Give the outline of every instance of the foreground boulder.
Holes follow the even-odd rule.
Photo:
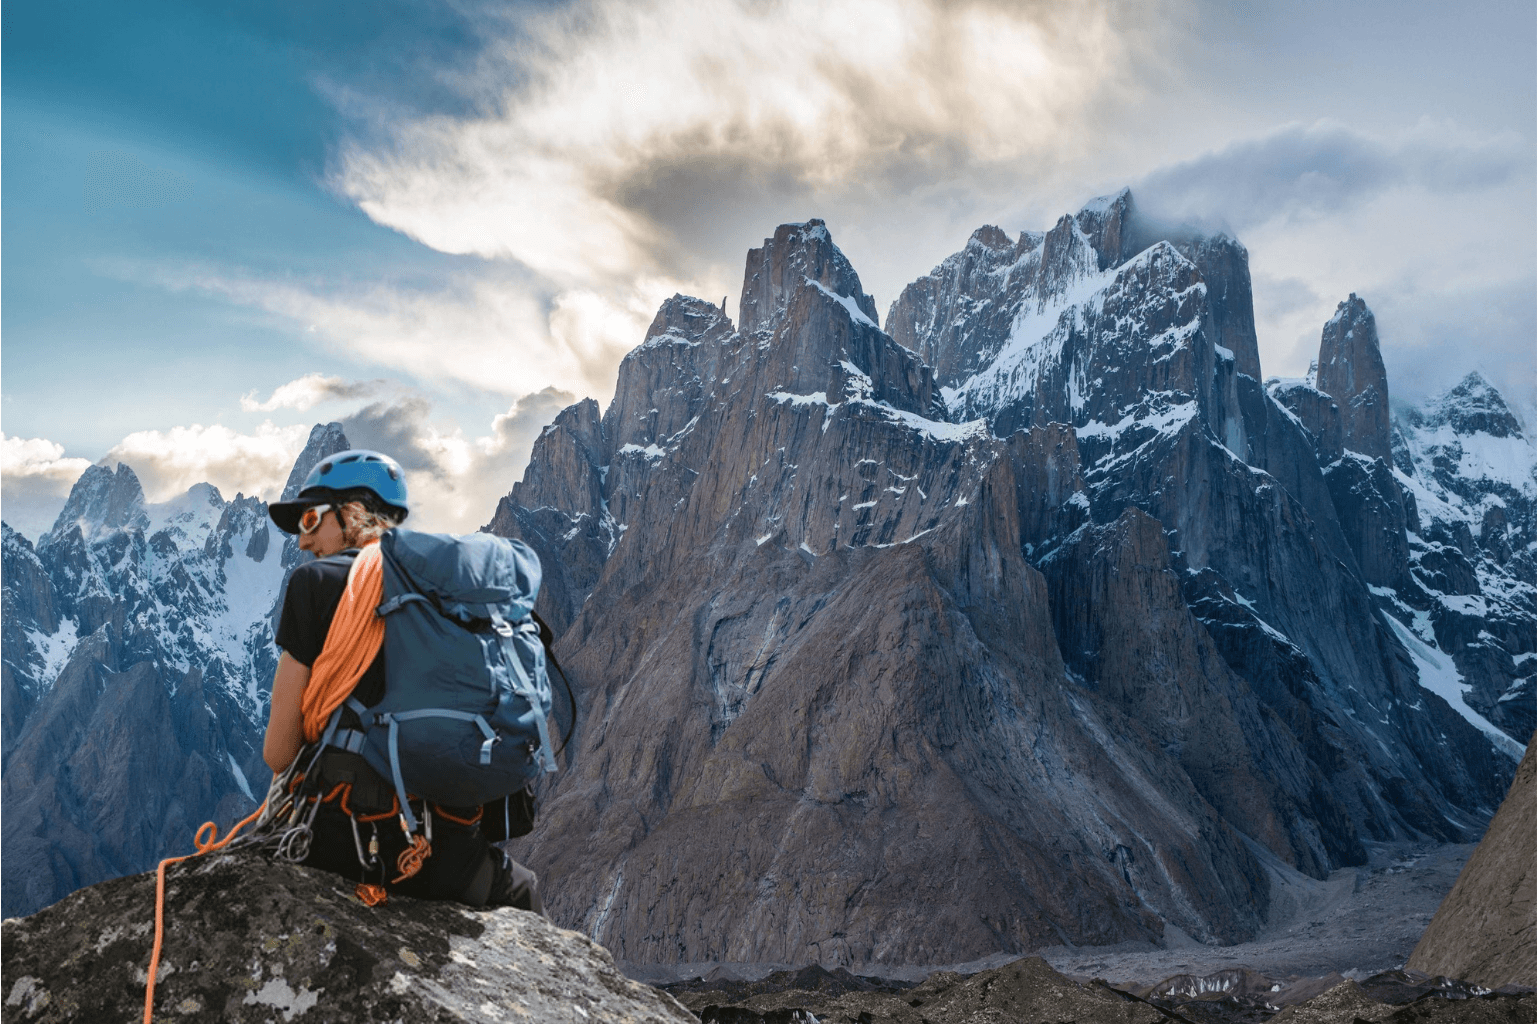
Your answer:
[[[248,851],[184,862],[168,870],[165,938],[155,1002],[157,1020],[196,1022],[298,1022],[567,1020],[657,1022],[691,1021],[692,1017],[668,996],[622,976],[607,951],[579,933],[562,930],[533,914],[511,909],[477,912],[452,904],[396,899],[369,909],[335,876],[268,860]],[[154,875],[144,874],[89,887],[27,918],[5,920],[3,927],[4,1021],[9,1022],[140,1020],[154,928]]]
[[[1411,955],[1407,966],[1414,970],[1457,977],[1488,986],[1514,984],[1537,987],[1537,739],[1535,735],[1518,769],[1517,776],[1489,828]]]

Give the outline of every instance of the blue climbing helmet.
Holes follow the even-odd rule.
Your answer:
[[[395,460],[380,452],[369,450],[347,450],[325,457],[310,471],[294,500],[274,503],[269,508],[269,515],[279,528],[291,534],[299,533],[298,522],[304,510],[314,505],[333,501],[362,500],[367,504],[380,506],[375,509],[394,515],[398,521],[404,521],[409,512],[409,501],[404,472]]]

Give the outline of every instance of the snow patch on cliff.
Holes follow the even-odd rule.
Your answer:
[[[1421,687],[1441,697],[1456,711],[1487,736],[1498,751],[1518,761],[1525,755],[1525,746],[1510,737],[1467,703],[1466,696],[1471,690],[1471,686],[1465,683],[1449,656],[1423,642],[1393,616],[1386,616],[1387,621],[1415,663]]]

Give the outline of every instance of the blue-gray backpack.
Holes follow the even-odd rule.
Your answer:
[[[525,543],[482,533],[459,537],[396,528],[382,536],[383,598],[377,612],[385,621],[385,696],[370,708],[350,697],[347,704],[362,720],[363,731],[336,735],[340,708],[322,742],[360,753],[374,770],[393,784],[409,830],[418,828],[406,794],[454,807],[480,806],[522,789],[542,771],[556,770],[547,726],[553,704],[543,644],[532,611],[543,574],[536,554]]]

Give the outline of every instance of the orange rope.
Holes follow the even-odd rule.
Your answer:
[[[265,801],[253,813],[234,826],[222,840],[217,839],[218,831],[217,826],[213,821],[206,822],[198,829],[193,839],[197,853],[161,860],[157,870],[155,925],[155,936],[148,970],[143,1024],[152,1024],[154,996],[159,962],[162,950],[164,930],[164,902],[166,869],[169,865],[221,849],[234,839],[241,829],[259,817],[266,809]]]
[[[397,867],[401,874],[393,880],[391,884],[397,884],[417,874],[421,869],[426,859],[431,856],[432,851],[430,845],[422,835],[413,835],[408,837],[411,845],[401,851],[397,859]]]
[[[313,664],[310,678],[302,697],[303,731],[306,742],[314,742],[321,737],[333,712],[345,701],[377,655],[384,638],[384,622],[374,613],[383,595],[382,555],[377,540],[364,547],[351,565],[345,590],[332,619],[323,649]]]
[[[355,894],[365,906],[372,907],[386,903],[388,899],[388,892],[383,886],[365,883],[359,883],[355,888]]]

